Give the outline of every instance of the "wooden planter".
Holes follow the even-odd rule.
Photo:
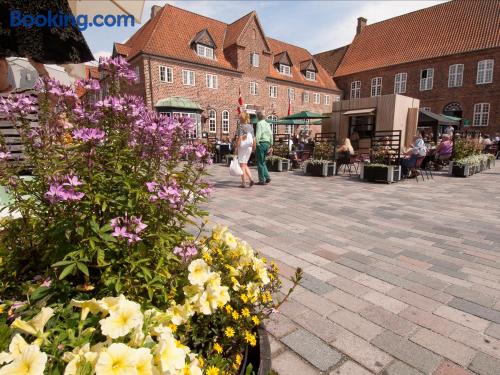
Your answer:
[[[366,165],[365,163],[360,163],[360,179],[371,182],[380,182],[391,183],[396,182],[401,180],[401,167],[399,166],[390,165],[383,167]]]
[[[271,370],[271,352],[269,339],[268,335],[263,326],[258,329],[258,344],[254,347],[247,346],[239,373],[239,375],[245,375],[248,365],[251,364],[253,369],[252,374],[261,375],[268,375]]]
[[[286,172],[290,170],[291,168],[291,164],[289,159],[283,159],[285,160],[278,159],[280,160],[275,160],[273,164],[269,159],[266,163],[267,167],[269,171],[278,172]]]
[[[479,172],[480,168],[480,166],[472,165],[465,165],[463,166],[455,165],[453,161],[450,164],[449,171],[449,175],[456,177],[467,177]]]
[[[336,162],[330,162],[326,163],[316,164],[309,163],[307,164],[305,172],[306,174],[319,177],[323,177],[332,176],[335,174],[336,168]]]

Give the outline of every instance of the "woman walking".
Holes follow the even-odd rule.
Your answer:
[[[237,151],[238,161],[243,172],[241,177],[242,181],[240,187],[243,188],[247,187],[246,182],[246,178],[249,182],[249,187],[253,187],[254,183],[250,170],[248,167],[248,161],[250,157],[252,152],[255,148],[255,139],[253,127],[250,123],[250,119],[248,113],[242,112],[240,115],[240,125],[237,142]]]

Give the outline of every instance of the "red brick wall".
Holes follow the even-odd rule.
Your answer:
[[[407,91],[403,95],[421,99],[420,107],[430,107],[433,113],[442,113],[445,106],[450,103],[457,102],[463,107],[463,118],[473,121],[473,108],[475,103],[490,103],[489,127],[476,127],[479,131],[493,135],[500,130],[500,48],[456,55],[404,64],[381,69],[377,69],[334,79],[338,86],[344,93],[344,99],[349,99],[351,81],[361,80],[361,97],[370,97],[371,77],[382,77],[382,95],[394,93],[394,84],[395,74],[407,72]],[[476,84],[477,68],[478,61],[486,59],[495,59],[493,82],[489,84]],[[464,64],[463,85],[459,87],[448,88],[448,77],[449,67],[453,64]],[[434,75],[433,90],[420,91],[420,70],[434,67]]]

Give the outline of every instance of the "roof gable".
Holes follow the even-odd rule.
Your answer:
[[[201,30],[196,34],[192,40],[191,44],[202,44],[210,47],[215,49],[216,45],[212,37],[207,29],[206,28],[202,30]]]
[[[344,56],[349,46],[347,45],[333,50],[327,51],[313,55],[317,62],[322,65],[326,69],[330,75],[334,75]]]
[[[287,51],[284,51],[274,56],[274,64],[283,64],[291,66],[293,65],[292,61]]]
[[[307,70],[317,72],[318,70],[316,65],[313,59],[308,59],[310,60],[307,60],[300,62],[300,69],[301,71],[305,71]]]
[[[224,48],[229,47],[234,44],[241,45],[243,36],[245,32],[251,23],[250,22],[253,18],[257,26],[259,32],[264,42],[265,46],[265,51],[270,53],[270,48],[266,37],[261,24],[257,15],[255,11],[253,11],[235,21],[232,24],[228,25],[226,37],[224,41]]]
[[[373,24],[365,26],[361,32],[354,38],[335,74],[335,78],[363,71],[415,61],[491,48],[500,47],[500,1],[480,0],[473,1],[467,0],[454,0]]]

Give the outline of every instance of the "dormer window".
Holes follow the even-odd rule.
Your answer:
[[[305,76],[307,80],[314,81],[316,80],[316,73],[315,71],[307,70],[305,72]]]
[[[214,57],[214,49],[210,47],[206,46],[202,44],[197,44],[197,53],[198,55],[206,58],[213,59]]]
[[[279,71],[281,74],[291,76],[291,69],[289,65],[283,64],[279,64]]]

